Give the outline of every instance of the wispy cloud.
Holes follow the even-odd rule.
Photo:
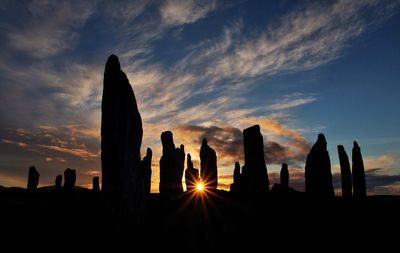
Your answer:
[[[87,2],[65,1],[60,2],[42,1],[32,1],[29,5],[27,10],[29,14],[24,26],[12,29],[8,32],[9,45],[16,49],[38,58],[43,58],[58,54],[76,45],[79,35],[78,29],[81,27],[94,11],[93,2]]]
[[[198,1],[194,0],[167,0],[161,5],[160,11],[162,19],[166,24],[171,25],[177,25],[191,23],[195,22],[199,19],[203,18],[210,12],[217,8],[217,0],[202,0]]]
[[[296,93],[294,94],[286,95],[276,103],[269,105],[269,109],[274,110],[281,110],[288,109],[300,106],[316,101],[318,99],[314,96],[310,95],[303,96],[305,95],[300,93]]]

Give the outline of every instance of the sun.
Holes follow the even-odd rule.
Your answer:
[[[204,190],[204,185],[202,183],[198,183],[196,186],[196,190],[200,192]]]

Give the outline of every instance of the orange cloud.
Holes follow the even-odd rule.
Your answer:
[[[55,151],[72,155],[86,159],[90,159],[97,158],[99,154],[95,154],[83,149],[75,148],[67,148],[56,146],[39,144],[36,146],[40,147]]]
[[[16,145],[19,147],[24,148],[28,148],[29,146],[29,145],[23,142],[18,142],[6,139],[3,139],[2,142],[4,143]]]

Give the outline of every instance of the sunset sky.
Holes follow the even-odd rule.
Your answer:
[[[266,158],[271,184],[277,183],[279,170],[282,162],[288,163],[292,186],[300,191],[304,189],[304,166],[306,155],[320,132],[326,135],[334,176],[334,184],[339,195],[340,180],[336,145],[343,144],[350,158],[353,139],[358,141],[363,153],[369,194],[400,194],[400,1],[371,0],[349,1],[254,1],[247,0],[95,1],[15,1],[2,0],[0,7],[0,185],[25,187],[29,166],[35,165],[40,173],[40,186],[54,184],[55,177],[69,167],[77,170],[77,185],[90,187],[92,176],[101,174],[100,157],[100,136],[102,81],[105,63],[109,54],[116,54],[133,87],[144,124],[143,156],[147,147],[153,148],[152,191],[158,192],[159,170],[158,165],[161,153],[160,133],[170,129],[174,134],[175,145],[185,144],[185,151],[191,153],[195,167],[199,168],[199,151],[202,137],[207,137],[210,146],[217,150],[220,189],[229,189],[235,161],[243,165],[242,130],[258,123],[264,137]]]

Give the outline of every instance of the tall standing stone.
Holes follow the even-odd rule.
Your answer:
[[[200,182],[199,171],[198,169],[195,169],[191,160],[191,155],[189,154],[187,154],[187,168],[185,172],[185,179],[187,191],[194,191],[196,187],[196,185]]]
[[[342,144],[337,146],[340,164],[341,176],[342,196],[343,198],[347,198],[352,197],[352,179],[350,167],[349,159],[347,154]]]
[[[64,190],[70,191],[75,189],[76,177],[76,171],[73,169],[67,168],[64,172]]]
[[[178,195],[183,192],[182,180],[184,168],[184,162],[185,158],[184,147],[182,144],[179,148],[175,148],[175,145],[173,141],[173,135],[171,131],[166,131],[161,134],[161,139],[163,147],[163,154],[160,160],[160,183],[159,187],[160,193],[163,197],[169,198]]]
[[[62,188],[62,175],[57,175],[55,181],[55,189],[57,190],[61,190]]]
[[[144,157],[142,162],[144,177],[145,191],[146,195],[149,195],[151,190],[151,182],[152,170],[151,166],[152,162],[152,150],[149,148],[147,148],[146,152],[146,156]]]
[[[104,73],[102,104],[101,139],[102,183],[102,190],[106,197],[111,208],[116,215],[128,216],[139,222],[143,213],[144,201],[145,193],[143,175],[140,164],[141,160],[140,151],[143,133],[141,115],[140,115],[134,93],[126,75],[121,69],[118,57],[112,54],[107,60]]]
[[[208,189],[212,190],[217,188],[218,184],[217,158],[215,150],[210,147],[207,142],[207,138],[204,138],[200,149],[200,158],[201,172],[200,170],[201,176],[201,180],[207,189]]]
[[[39,179],[40,175],[36,169],[35,166],[31,166],[29,169],[28,176],[27,188],[31,190],[36,189],[39,183]]]
[[[280,184],[282,188],[289,188],[289,176],[288,165],[285,163],[283,163],[281,168],[280,175]]]
[[[352,157],[352,163],[353,185],[353,191],[354,197],[361,198],[367,197],[366,188],[365,173],[364,169],[364,165],[360,147],[356,141],[353,142]]]
[[[243,190],[249,193],[261,193],[269,191],[269,180],[268,175],[267,168],[264,157],[264,146],[263,137],[260,131],[260,125],[255,125],[248,128],[243,131],[244,152],[245,156],[245,163],[242,169],[242,182]]]
[[[99,178],[100,177],[96,176],[94,178],[93,176],[92,183],[92,190],[96,192],[99,192],[100,190]]]
[[[332,182],[331,166],[329,154],[327,150],[327,143],[324,134],[319,134],[316,142],[311,149],[307,157],[305,169],[305,184],[306,192],[312,195],[320,197],[334,197],[334,190]]]
[[[233,176],[233,182],[230,186],[230,191],[234,193],[237,193],[241,191],[241,178],[242,176],[240,170],[241,168],[239,162],[235,162],[235,164]]]

